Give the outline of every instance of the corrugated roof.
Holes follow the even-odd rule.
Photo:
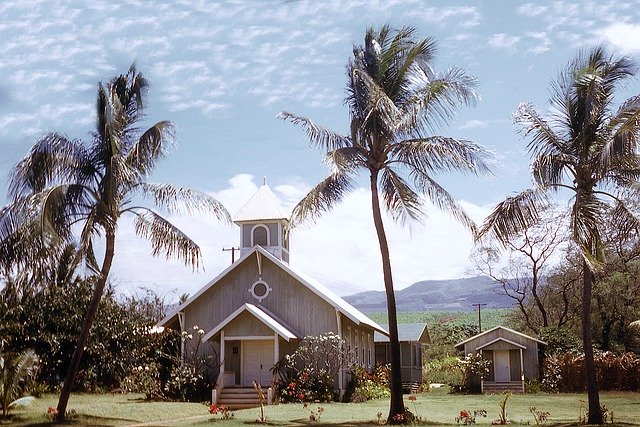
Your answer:
[[[426,323],[405,323],[403,324],[398,324],[398,335],[399,341],[419,341],[425,331],[426,327],[427,327]],[[389,337],[378,332],[376,332],[374,336],[374,342],[389,342]],[[388,331],[388,324],[380,324],[384,329]]]
[[[283,212],[276,197],[267,185],[263,184],[257,191],[233,217],[233,222],[256,221],[282,219],[288,219],[288,215]]]

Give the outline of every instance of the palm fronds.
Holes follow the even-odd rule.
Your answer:
[[[153,256],[163,255],[168,258],[175,256],[189,266],[194,270],[198,269],[201,264],[201,255],[199,246],[179,229],[157,213],[147,209],[144,213],[136,213],[135,226],[136,233],[140,236],[149,240],[152,246]]]

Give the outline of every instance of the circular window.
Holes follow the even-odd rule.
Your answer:
[[[256,298],[260,302],[267,297],[271,290],[267,283],[261,280],[254,282],[249,291],[255,299]]]

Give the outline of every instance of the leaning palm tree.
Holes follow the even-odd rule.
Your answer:
[[[326,160],[332,169],[330,175],[314,187],[294,208],[291,222],[293,226],[308,218],[315,219],[338,203],[354,186],[357,173],[363,171],[369,175],[373,218],[380,248],[388,310],[391,371],[391,398],[388,422],[396,424],[405,420],[400,367],[400,358],[394,290],[389,250],[381,212],[380,193],[386,209],[394,220],[422,220],[425,215],[422,195],[426,195],[436,207],[449,212],[471,230],[475,229],[474,224],[449,193],[434,180],[433,173],[454,170],[476,174],[488,172],[488,152],[472,142],[447,137],[428,135],[435,125],[448,121],[458,104],[474,101],[477,95],[474,89],[475,80],[459,69],[451,69],[441,75],[435,74],[429,64],[434,54],[434,39],[414,40],[415,28],[404,28],[393,32],[389,26],[384,26],[378,30],[368,29],[365,38],[365,44],[354,48],[354,56],[347,66],[348,79],[346,104],[350,114],[350,135],[343,135],[319,126],[308,119],[285,112],[278,116],[302,127],[314,145],[327,151]]]
[[[583,348],[585,356],[589,407],[588,424],[602,424],[603,418],[600,409],[597,379],[593,353],[590,310],[594,278],[603,261],[602,227],[606,224],[608,211],[613,208],[613,221],[623,230],[638,230],[639,222],[624,201],[624,192],[637,192],[637,181],[640,176],[640,159],[638,155],[640,131],[640,96],[631,97],[614,110],[614,91],[638,70],[636,64],[628,57],[613,58],[604,47],[600,46],[580,53],[555,82],[551,114],[547,117],[542,115],[530,104],[521,105],[515,115],[515,120],[530,139],[528,146],[532,159],[532,172],[535,187],[499,203],[483,224],[481,235],[491,235],[504,242],[536,221],[543,208],[549,203],[551,194],[562,193],[571,195],[569,231],[583,258],[582,326]]]
[[[133,214],[137,234],[150,240],[154,255],[176,256],[195,269],[201,265],[200,249],[192,240],[157,212],[138,203],[146,198],[170,212],[200,210],[211,212],[220,220],[229,221],[229,215],[221,204],[207,195],[189,189],[147,182],[147,178],[158,162],[166,153],[173,136],[173,124],[162,120],[143,132],[137,126],[142,118],[148,83],[133,65],[128,72],[98,86],[96,127],[90,143],[70,139],[58,133],[48,133],[38,140],[27,155],[13,168],[9,189],[11,203],[4,208],[0,217],[0,244],[5,245],[8,260],[16,265],[41,262],[43,251],[63,251],[65,243],[74,242],[85,264],[98,276],[61,393],[57,409],[59,419],[64,417],[74,380],[110,271],[115,251],[117,224],[124,214]],[[104,255],[100,264],[94,253],[93,240],[99,237],[104,239]]]

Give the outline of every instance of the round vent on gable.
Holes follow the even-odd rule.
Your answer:
[[[259,281],[254,282],[249,290],[253,297],[260,302],[267,297],[272,289],[266,282],[262,280],[257,280]]]

